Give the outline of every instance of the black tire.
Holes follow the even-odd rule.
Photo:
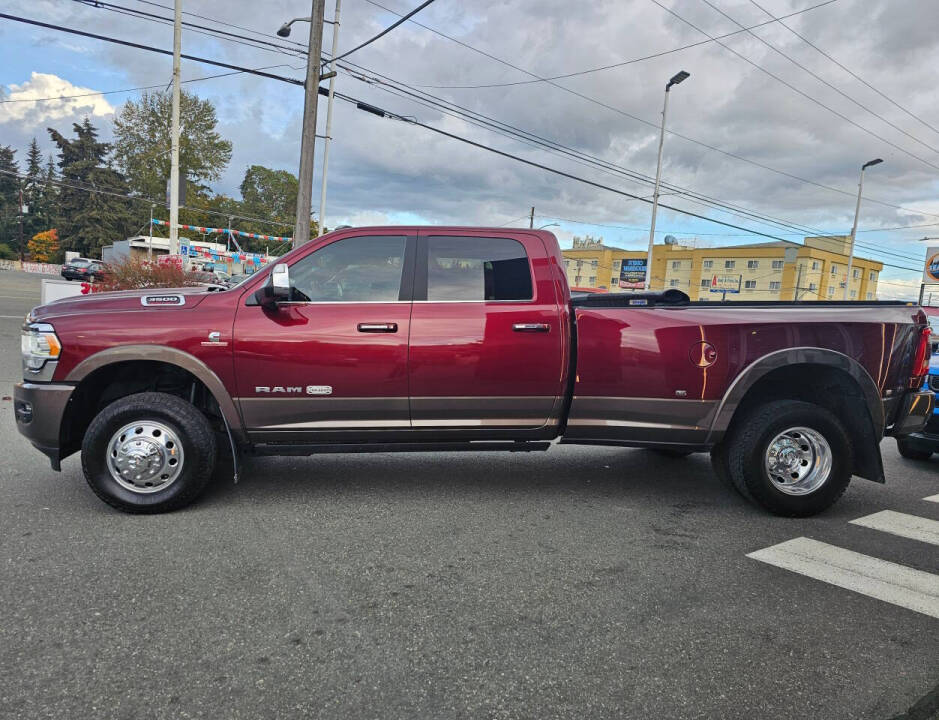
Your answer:
[[[906,438],[897,438],[897,444],[898,452],[905,458],[913,460],[922,461],[929,460],[932,456],[932,452],[913,447]]]
[[[83,472],[88,483],[97,496],[105,502],[124,512],[146,514],[165,512],[181,508],[191,503],[203,492],[215,469],[217,449],[215,436],[205,416],[191,404],[176,396],[157,392],[146,392],[122,398],[105,407],[93,420],[84,436],[81,455]],[[164,489],[146,493],[136,492],[121,485],[112,475],[107,463],[108,443],[119,429],[136,421],[153,421],[161,423],[174,432],[182,448],[183,463],[175,479]]]
[[[791,400],[779,400],[758,406],[736,421],[718,456],[731,483],[743,496],[777,515],[792,517],[806,517],[822,512],[836,502],[846,490],[850,482],[853,465],[853,447],[844,426],[834,414],[816,404]],[[830,447],[831,463],[830,469],[819,487],[805,494],[795,495],[784,492],[774,485],[766,469],[764,460],[768,449],[775,438],[789,429],[803,427],[818,433]]]

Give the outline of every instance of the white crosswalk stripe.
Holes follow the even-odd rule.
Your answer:
[[[748,557],[840,587],[939,619],[939,576],[808,538],[800,537],[748,554]]]
[[[890,510],[885,510],[880,512],[850,521],[853,524],[870,528],[903,537],[928,543],[939,546],[939,521],[932,520]]]
[[[924,498],[925,501],[927,501],[939,503],[939,494],[938,494],[936,495],[935,495]]]

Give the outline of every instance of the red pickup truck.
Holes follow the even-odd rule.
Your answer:
[[[455,450],[545,450],[559,437],[561,443],[645,447],[673,454],[709,451],[718,474],[745,496],[778,515],[810,515],[837,501],[853,475],[885,482],[878,444],[885,433],[899,436],[920,430],[932,411],[932,393],[919,391],[928,370],[929,331],[921,308],[901,303],[691,303],[682,292],[570,296],[557,239],[546,231],[447,227],[377,227],[338,230],[293,251],[272,267],[221,293],[191,289],[114,292],[57,301],[31,310],[23,329],[24,382],[15,387],[15,415],[19,430],[59,468],[60,460],[80,450],[86,481],[104,502],[129,512],[158,512],[182,507],[197,498],[215,471],[219,451],[231,449],[236,479],[239,454]]]

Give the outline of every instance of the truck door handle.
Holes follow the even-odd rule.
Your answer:
[[[398,328],[397,323],[359,323],[357,326],[357,331],[365,333],[396,333]]]
[[[513,325],[513,331],[518,332],[541,332],[539,333],[549,332],[551,327],[549,323],[517,323]]]

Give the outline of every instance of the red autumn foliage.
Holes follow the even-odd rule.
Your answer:
[[[107,265],[107,272],[93,287],[94,292],[155,288],[174,288],[199,285],[200,281],[195,273],[187,272],[175,264],[144,261],[131,258]]]

